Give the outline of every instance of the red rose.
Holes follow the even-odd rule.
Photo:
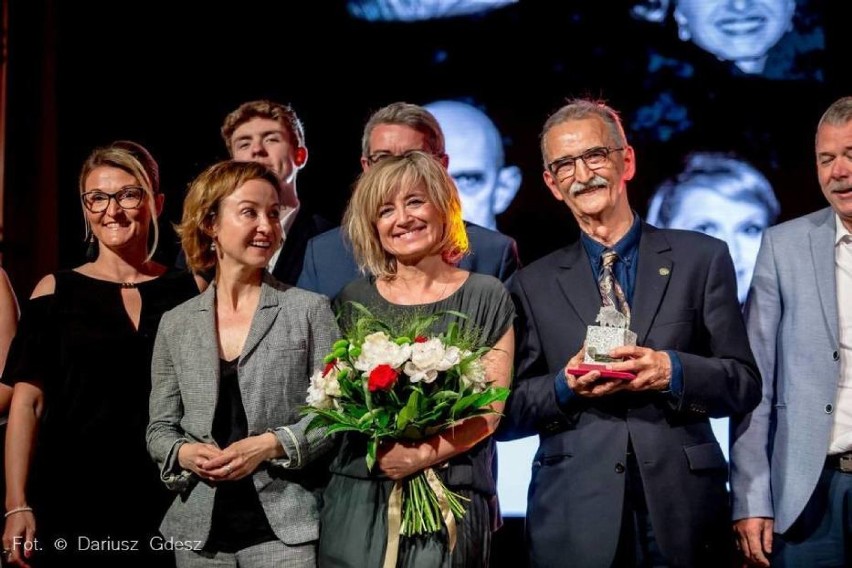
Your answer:
[[[326,364],[321,377],[325,377],[334,369],[338,359],[334,359],[334,360]]]
[[[424,343],[428,341],[428,338],[425,336],[420,335],[422,336],[417,336],[414,341],[416,343]]]
[[[399,373],[390,366],[385,363],[374,368],[370,373],[368,381],[368,387],[369,391],[373,392],[381,390],[386,391],[391,389],[397,380]]]

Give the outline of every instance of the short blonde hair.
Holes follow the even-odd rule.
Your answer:
[[[420,151],[413,151],[399,156],[387,157],[363,172],[359,177],[343,218],[343,226],[352,244],[355,257],[362,273],[368,272],[379,278],[394,278],[397,271],[397,259],[382,247],[376,226],[380,207],[398,191],[423,185],[430,202],[439,212],[443,220],[444,229],[439,248],[440,253],[445,262],[455,264],[469,251],[469,243],[461,213],[461,204],[455,184],[441,163],[430,154]]]
[[[269,182],[278,194],[279,180],[266,166],[253,162],[240,162],[228,160],[210,166],[192,181],[185,199],[181,222],[175,227],[185,254],[188,267],[195,272],[207,271],[215,266],[217,261],[216,253],[211,247],[213,240],[212,231],[222,200],[250,180],[259,179]]]
[[[145,201],[150,214],[151,224],[153,228],[153,242],[147,254],[146,261],[151,260],[157,248],[159,235],[157,206],[155,198],[160,192],[160,180],[158,164],[148,150],[140,144],[129,140],[118,140],[106,146],[97,148],[89,155],[82,166],[79,178],[79,190],[81,195],[86,191],[85,184],[87,177],[96,169],[100,167],[110,167],[122,170],[134,177],[136,181],[145,191],[146,197]],[[86,239],[88,239],[91,230],[83,212],[86,225]]]

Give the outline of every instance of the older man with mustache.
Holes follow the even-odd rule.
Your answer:
[[[519,316],[516,384],[508,401],[498,438],[509,439],[538,433],[541,442],[534,462],[527,514],[527,538],[531,566],[609,567],[614,566],[728,566],[733,547],[730,535],[726,461],[708,419],[750,412],[760,402],[761,382],[749,345],[739,306],[733,263],[724,242],[697,232],[659,229],[642,222],[629,205],[626,183],[634,176],[637,160],[616,111],[600,102],[580,99],[561,107],[544,124],[541,147],[545,165],[544,180],[554,197],[568,206],[581,229],[581,239],[517,272],[510,286]],[[607,364],[607,370],[577,371],[583,361],[587,326],[594,324],[602,305],[617,307],[629,320],[638,345],[614,348],[608,355],[624,361]],[[611,370],[636,375],[632,380],[612,377]]]

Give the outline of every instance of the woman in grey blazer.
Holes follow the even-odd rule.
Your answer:
[[[178,493],[161,526],[165,545],[174,547],[179,567],[212,566],[314,566],[318,526],[318,487],[322,474],[313,464],[332,444],[321,429],[306,430],[311,418],[300,415],[312,370],[320,366],[338,332],[327,298],[277,282],[265,269],[282,242],[282,212],[276,177],[261,164],[226,161],[211,166],[191,184],[178,230],[189,266],[196,271],[216,269],[215,282],[205,293],[165,314],[156,337],[152,366],[152,387],[147,443],[150,454],[160,467],[162,482]]]

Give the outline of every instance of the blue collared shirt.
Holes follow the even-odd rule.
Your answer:
[[[633,298],[635,287],[638,262],[639,244],[641,237],[641,219],[634,211],[634,220],[629,230],[612,248],[618,255],[618,259],[613,266],[613,274],[624,292],[629,305],[633,306]],[[581,242],[587,254],[593,274],[599,277],[602,269],[602,256],[609,248],[593,239],[584,233],[581,233]],[[673,396],[679,398],[682,392],[683,380],[683,374],[682,365],[678,356],[674,351],[666,351],[670,357],[672,365],[672,373],[669,390]],[[566,406],[574,394],[568,385],[564,369],[557,373],[555,380],[555,386],[557,399],[561,406]]]
[[[612,248],[619,256],[613,267],[613,274],[624,292],[629,305],[632,305],[637,269],[637,261],[641,231],[641,222],[638,215],[634,214],[634,221],[629,230]],[[602,256],[609,248],[593,239],[584,233],[581,233],[581,242],[587,254],[594,275],[599,279],[602,269]]]

